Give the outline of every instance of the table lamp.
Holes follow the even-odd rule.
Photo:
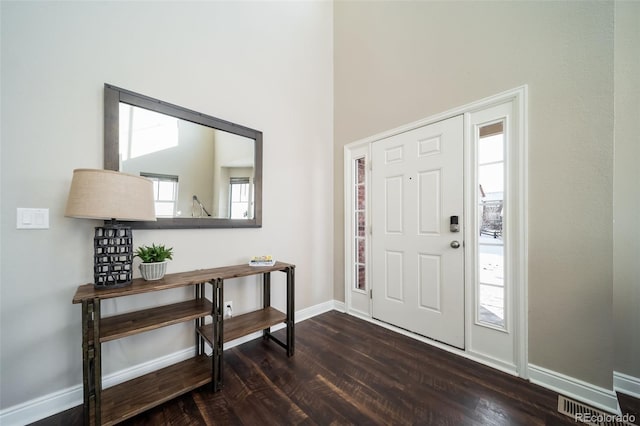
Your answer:
[[[133,251],[131,227],[119,221],[156,221],[152,181],[145,178],[109,170],[89,169],[76,169],[74,171],[65,212],[66,217],[93,219],[105,219],[104,225],[95,228],[94,241],[94,284],[96,288],[114,288],[129,285],[132,281],[132,271]]]

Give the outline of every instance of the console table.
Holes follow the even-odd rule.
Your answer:
[[[73,299],[73,304],[82,304],[82,334],[84,413],[85,424],[106,425],[115,424],[201,386],[210,383],[214,392],[223,387],[223,347],[224,343],[254,332],[262,331],[264,339],[270,339],[284,348],[289,357],[294,354],[294,299],[295,265],[276,261],[275,266],[255,267],[247,265],[239,265],[171,274],[158,281],[146,281],[140,278],[127,287],[110,289],[96,289],[93,284],[79,286]],[[192,320],[195,324],[195,357],[106,389],[102,389],[101,343]],[[102,318],[100,311],[101,300],[172,289],[187,286],[194,286],[194,297],[190,300]],[[230,279],[262,274],[263,308],[249,313],[224,319],[223,295],[224,287]],[[271,307],[270,298],[271,289],[270,272],[280,271],[286,274],[286,314]],[[286,341],[281,341],[271,333],[271,327],[280,323],[286,323]],[[205,285],[212,285],[212,301],[205,298]],[[205,344],[211,348],[211,355],[206,355]],[[211,323],[204,322],[207,317],[211,317]]]

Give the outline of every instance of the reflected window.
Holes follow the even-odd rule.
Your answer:
[[[230,180],[230,219],[246,219],[249,217],[250,199],[250,194],[251,186],[249,177],[232,177]]]
[[[505,262],[504,239],[504,228],[505,218],[504,214],[505,152],[504,125],[502,121],[480,127],[477,151],[478,201],[477,212],[479,235],[477,247],[478,258],[477,283],[476,289],[477,299],[476,309],[478,323],[505,329],[505,297],[504,266]]]
[[[149,173],[142,173],[141,171],[140,175],[147,178],[153,182],[154,197],[156,217],[170,217],[179,216],[181,212],[177,211],[176,210],[178,195],[178,176],[164,175]]]

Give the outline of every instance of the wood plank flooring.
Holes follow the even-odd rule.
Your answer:
[[[557,413],[557,394],[543,388],[350,316],[333,311],[296,324],[296,354],[288,359],[283,349],[272,342],[259,339],[225,351],[224,386],[222,391],[214,393],[203,387],[122,423],[129,426],[151,425],[383,425],[576,425],[573,420]],[[77,407],[33,424],[39,426],[63,425],[82,425],[82,407]],[[638,399],[624,399],[630,407],[627,412],[637,412]]]

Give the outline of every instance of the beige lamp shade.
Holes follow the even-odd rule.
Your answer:
[[[100,219],[115,219],[125,221],[156,221],[153,188],[153,182],[143,177],[108,170],[90,169],[76,169],[73,173],[72,181],[64,216],[77,218]]]

